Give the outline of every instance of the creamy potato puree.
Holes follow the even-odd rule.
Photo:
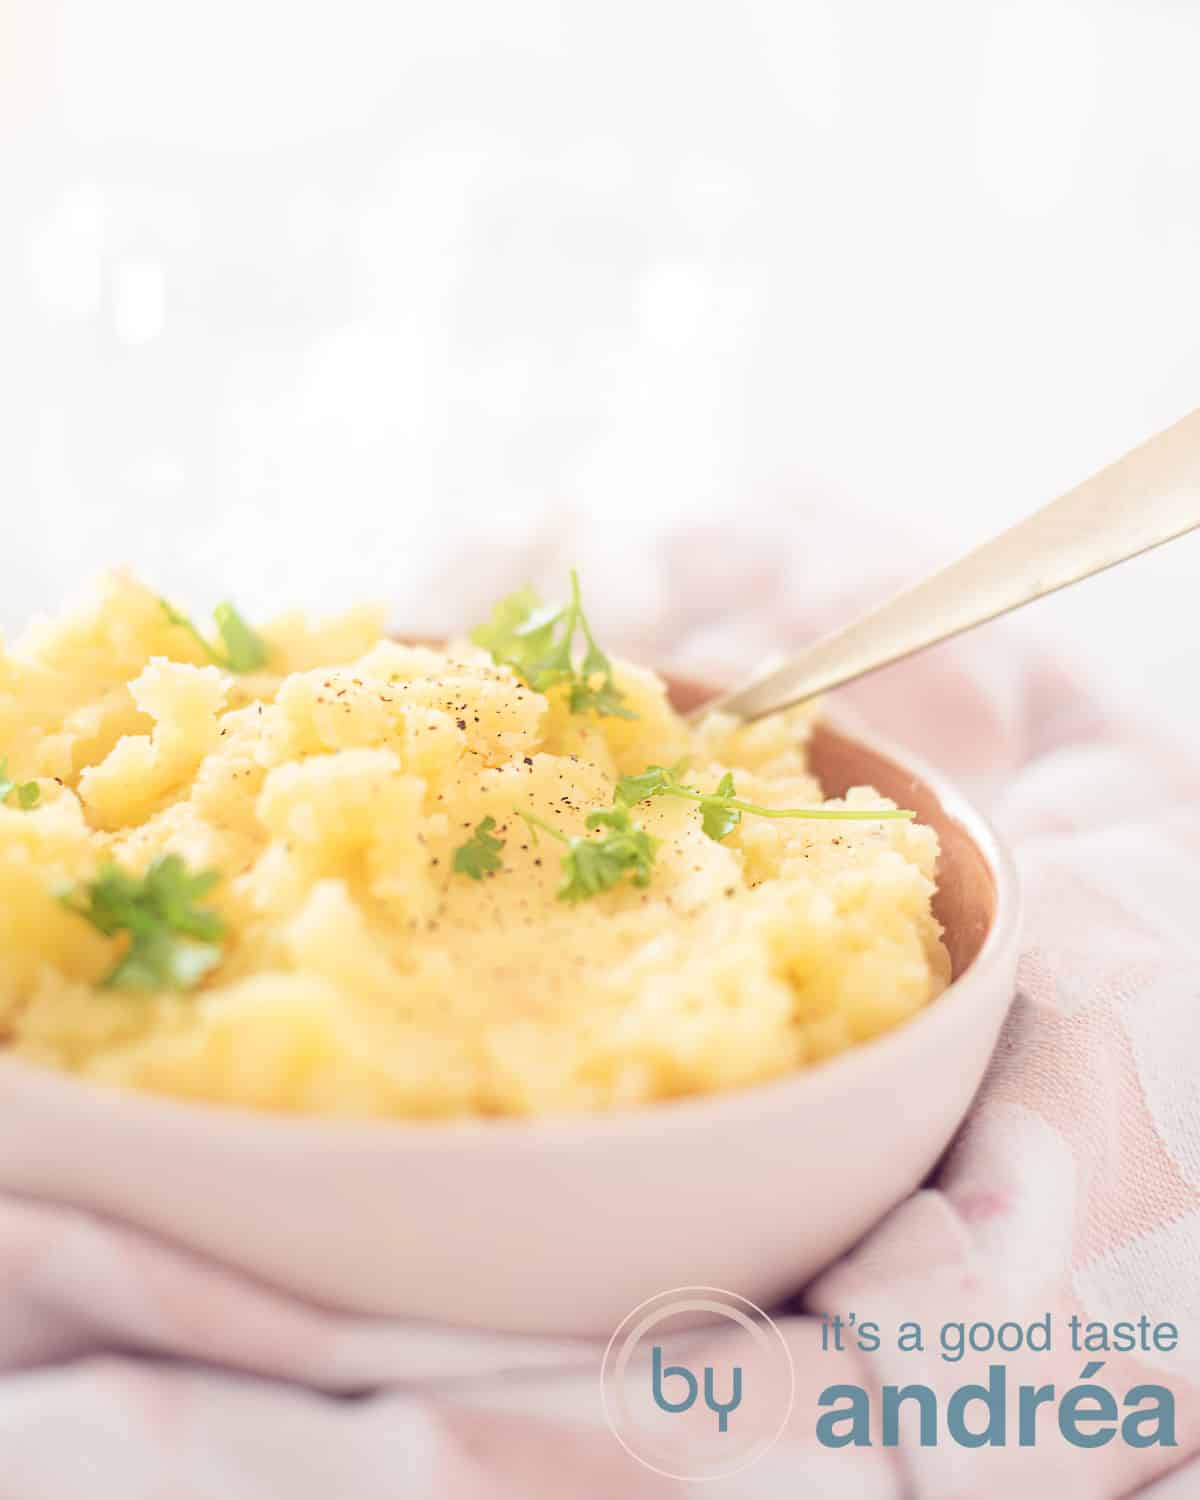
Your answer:
[[[571,713],[563,690],[539,694],[469,643],[436,652],[387,640],[379,613],[361,609],[317,625],[289,615],[262,629],[270,669],[239,677],[207,663],[199,643],[167,619],[157,595],[127,577],[108,577],[60,620],[37,622],[0,660],[0,750],[12,781],[38,780],[38,805],[0,804],[0,1025],[6,1047],[25,1058],[111,1084],[271,1110],[347,1116],[457,1116],[600,1110],[750,1084],[825,1058],[908,1018],[944,988],[950,968],[930,906],[938,846],[934,830],[911,823],[744,819],[721,843],[703,833],[696,803],[660,797],[635,809],[638,822],[661,842],[649,885],[622,884],[573,905],[558,899],[563,848],[514,814],[518,803],[569,835],[582,834],[587,811],[612,804],[616,778],[688,758],[687,781],[708,792],[732,769],[739,797],[774,807],[819,805],[822,793],[805,766],[806,713],[793,711],[744,728],[716,715],[693,730],[671,708],[659,677],[621,662],[614,674],[634,719]],[[129,938],[105,935],[60,901],[62,888],[93,880],[108,860],[135,874],[167,852],[222,876],[207,900],[227,924],[221,960],[193,990],[151,992],[101,987]],[[476,881],[453,871],[454,853],[489,814],[504,845],[502,868]],[[842,805],[892,807],[869,788],[856,788]]]

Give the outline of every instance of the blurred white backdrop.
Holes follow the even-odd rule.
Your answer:
[[[231,594],[248,612],[382,595],[405,622],[436,628],[461,610],[457,549],[507,575],[575,560],[605,580],[595,613],[631,630],[658,617],[676,584],[661,538],[703,526],[694,561],[719,576],[729,537],[754,538],[796,565],[786,589],[862,592],[863,518],[895,536],[896,577],[945,557],[1026,511],[1200,402],[1200,6],[1193,0],[746,0],[742,3],[342,0],[336,6],[248,0],[171,7],[152,0],[0,0],[0,488],[5,517],[0,622],[7,631],[101,564],[127,562],[197,608]],[[1123,703],[1194,724],[1200,539],[1190,539],[1037,609],[1021,628],[1058,640]]]

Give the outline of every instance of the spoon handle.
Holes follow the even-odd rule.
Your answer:
[[[1200,526],[1200,411],[1196,410],[1049,504],[929,578],[894,597],[849,626],[818,641],[799,656],[699,711],[718,708],[749,720],[777,711],[861,676],[1092,575]]]

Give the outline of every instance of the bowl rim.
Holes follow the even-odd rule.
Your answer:
[[[156,1093],[106,1084],[0,1051],[0,1089],[35,1090],[53,1106],[57,1094],[67,1110],[80,1111],[93,1102],[110,1115],[124,1115],[130,1127],[174,1133],[202,1124],[207,1135],[223,1134],[231,1141],[249,1131],[263,1143],[355,1147],[389,1151],[509,1150],[516,1146],[557,1149],[584,1144],[617,1144],[623,1137],[664,1135],[771,1113],[795,1092],[818,1097],[852,1085],[855,1073],[868,1071],[886,1051],[913,1048],[988,985],[992,971],[1000,972],[1019,935],[1022,899],[1015,859],[990,822],[943,773],[889,738],[851,724],[823,707],[821,718],[843,736],[915,773],[948,816],[959,823],[982,854],[994,882],[995,906],[989,929],[968,968],[919,1011],[894,1026],[829,1057],[763,1081],[724,1090],[653,1100],[611,1111],[441,1118],[324,1116],[285,1113]]]

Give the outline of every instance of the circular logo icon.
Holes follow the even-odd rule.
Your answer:
[[[716,1287],[683,1287],[657,1295],[635,1308],[620,1325],[606,1348],[601,1375],[603,1404],[610,1429],[629,1453],[643,1465],[671,1479],[700,1480],[726,1478],[760,1459],[783,1432],[793,1405],[795,1377],[791,1355],[778,1327],[763,1310],[739,1295]]]

